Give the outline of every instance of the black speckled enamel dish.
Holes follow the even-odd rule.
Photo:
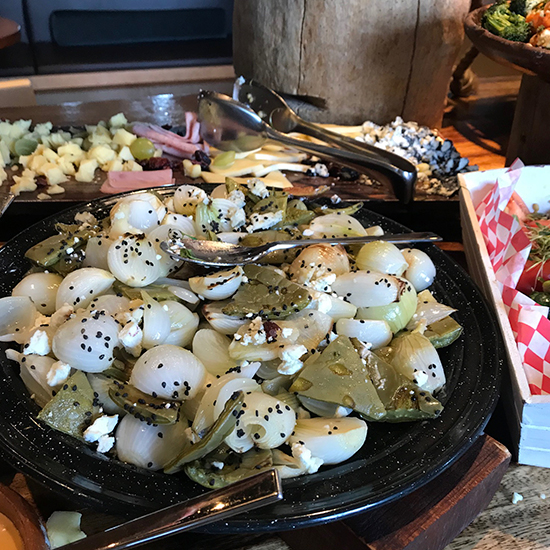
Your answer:
[[[319,473],[284,481],[284,501],[211,527],[209,531],[230,532],[281,530],[335,520],[386,503],[410,492],[431,480],[464,453],[482,431],[496,404],[500,384],[503,350],[495,318],[477,288],[461,267],[433,245],[422,247],[432,258],[437,268],[437,275],[433,290],[439,300],[457,309],[455,318],[464,328],[464,333],[456,342],[440,351],[447,378],[445,396],[438,395],[446,408],[438,419],[423,422],[396,424],[370,423],[366,445],[346,463],[321,469]],[[51,429],[36,420],[38,408],[30,398],[19,377],[17,364],[7,360],[4,351],[9,345],[0,343],[0,450],[5,460],[21,471],[58,493],[87,505],[116,514],[137,514],[157,509],[199,494],[206,491],[182,474],[172,476],[151,472],[107,458],[74,439]],[[0,296],[8,295],[30,267],[23,253],[32,245],[55,233],[54,222],[71,222],[77,212],[87,210],[99,217],[105,217],[118,197],[109,197],[70,209],[40,222],[21,233],[0,250]],[[380,224],[386,231],[394,233],[408,231],[403,226],[365,209],[357,217],[366,225]],[[169,194],[168,188],[159,193]]]

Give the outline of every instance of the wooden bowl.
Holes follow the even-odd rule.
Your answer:
[[[464,25],[466,35],[480,52],[500,64],[511,67],[524,73],[538,76],[544,80],[550,81],[550,50],[532,46],[528,44],[510,41],[497,36],[484,29],[481,25],[482,16],[489,6],[484,6],[469,13],[465,20]]]
[[[31,505],[22,497],[16,492],[5,486],[0,484],[0,512],[10,519],[20,534],[24,545],[24,550],[49,550],[50,546],[44,526],[38,515]]]

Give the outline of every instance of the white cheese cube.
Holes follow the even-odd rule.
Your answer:
[[[90,182],[93,180],[96,168],[98,167],[98,163],[96,159],[92,158],[88,158],[81,161],[78,171],[75,176],[76,181],[83,182]]]
[[[59,166],[53,164],[53,167],[44,170],[44,174],[50,186],[58,185],[60,183],[67,181],[67,177]],[[73,170],[74,173],[74,167]]]
[[[47,192],[49,195],[53,195],[60,194],[65,192],[65,189],[59,185],[51,185],[47,190]]]
[[[143,171],[143,169],[141,165],[135,161],[131,160],[126,162],[123,166],[123,171]]]
[[[116,152],[112,149],[106,145],[98,145],[93,147],[89,150],[87,155],[88,159],[94,159],[99,163],[97,164],[103,165],[112,160],[116,159]]]
[[[42,153],[42,156],[47,159],[48,163],[49,162],[55,163],[59,158],[59,156],[56,152],[49,148],[45,148]]]
[[[101,170],[106,171],[104,172],[115,171],[123,171],[123,163],[121,159],[117,158],[101,166]]]
[[[118,158],[124,161],[131,161],[135,160],[128,146],[123,146],[120,150],[118,154]]]
[[[115,144],[123,146],[130,146],[135,139],[137,139],[137,136],[133,134],[122,128],[118,128],[114,134],[112,140]]]
[[[37,172],[41,167],[42,166],[48,163],[47,159],[40,154],[34,154],[31,159],[30,161],[27,165],[28,168]]]
[[[124,126],[129,123],[128,122],[128,121],[123,113],[118,113],[110,118],[109,123],[109,127],[114,128],[118,128]]]
[[[76,171],[72,159],[70,155],[64,155],[58,159],[57,164],[61,170],[65,175],[74,175]]]

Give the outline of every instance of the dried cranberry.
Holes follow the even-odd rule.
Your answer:
[[[274,340],[277,338],[277,334],[280,329],[280,327],[275,323],[271,321],[267,321],[263,323],[263,328],[266,334],[266,338],[269,340]]]
[[[211,160],[207,153],[199,149],[198,149],[193,153],[192,160],[192,161],[196,161],[196,163],[200,164],[201,168],[201,170],[207,170],[211,163]]]
[[[36,177],[35,182],[38,188],[39,187],[48,187],[48,183],[46,177],[42,175],[40,175]]]
[[[170,160],[164,157],[153,157],[139,162],[145,171],[150,171],[161,170],[170,168],[171,166]]]

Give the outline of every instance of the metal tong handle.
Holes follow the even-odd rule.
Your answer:
[[[266,133],[269,138],[289,146],[308,153],[332,160],[350,167],[360,172],[373,172],[376,179],[380,179],[380,175],[385,176],[389,181],[396,197],[402,202],[406,204],[412,200],[414,193],[414,187],[417,175],[415,170],[411,163],[412,170],[403,170],[395,165],[389,160],[362,147],[345,149],[330,147],[292,138],[266,124]],[[329,138],[334,143],[336,139],[342,137],[335,134],[335,138]],[[404,158],[403,163],[410,164]]]
[[[97,534],[63,546],[61,550],[121,550],[134,547],[188,530],[206,525],[277,501],[282,499],[282,490],[279,474],[274,468],[217,490],[208,492],[197,497],[130,521]]]

